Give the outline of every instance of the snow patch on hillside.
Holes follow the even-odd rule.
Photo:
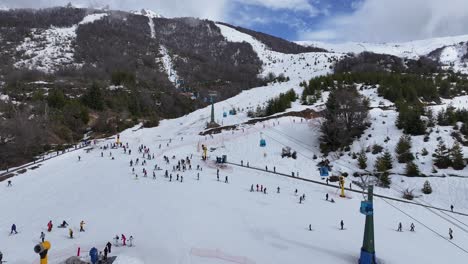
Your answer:
[[[456,72],[459,72],[464,74],[468,74],[468,70],[467,63],[466,59],[462,59],[467,54],[468,46],[464,43],[446,47],[441,52],[439,60],[442,65],[444,69],[451,69]]]
[[[249,43],[257,54],[259,58],[263,63],[261,75],[265,77],[270,73],[273,73],[277,76],[281,74],[296,80],[308,80],[314,76],[326,74],[331,72],[331,67],[335,61],[343,57],[343,54],[327,53],[316,53],[286,54],[273,51],[260,41],[249,35],[238,31],[230,27],[220,24],[216,24],[220,29],[223,36],[230,42],[244,42]]]
[[[155,26],[153,19],[154,18],[148,17],[148,24],[150,28],[150,30],[151,38],[154,39],[156,37]]]
[[[158,58],[157,61],[158,62],[162,63],[163,68],[167,75],[170,81],[176,85],[177,87],[177,82],[179,78],[177,72],[174,68],[174,66],[173,61],[166,47],[162,45],[160,45],[160,53],[162,57]]]
[[[143,10],[135,11],[131,11],[132,14],[146,16],[150,18],[162,18],[163,16],[151,10],[145,9],[141,9]]]
[[[77,25],[73,25],[72,27],[64,28],[52,27],[46,30],[38,29],[32,29],[32,37],[28,37],[24,39],[23,43],[16,48],[17,51],[22,52],[22,59],[15,63],[15,67],[20,68],[34,69],[48,73],[54,72],[58,67],[72,65],[79,67],[81,65],[74,63],[74,48],[73,43],[76,38],[76,31],[79,26],[92,23],[108,15],[105,13],[98,14],[92,14],[87,16]]]

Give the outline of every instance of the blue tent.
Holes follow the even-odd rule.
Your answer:
[[[225,112],[223,112],[223,117],[226,118],[227,117],[227,113]]]
[[[329,168],[327,166],[323,166],[319,168],[321,178],[322,177],[329,177]]]
[[[261,139],[260,142],[260,147],[266,147],[266,140],[265,139]]]

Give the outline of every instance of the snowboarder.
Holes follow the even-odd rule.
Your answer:
[[[17,234],[18,233],[16,229],[16,224],[13,224],[11,228],[11,230],[10,234],[14,234],[13,233]]]
[[[12,185],[11,180],[8,180],[7,185],[7,187],[12,187]]]
[[[267,188],[265,186],[264,190],[264,194],[266,194],[266,192]]]
[[[450,227],[449,230],[450,241],[451,240],[453,239],[453,231]]]
[[[59,227],[60,228],[64,228],[68,226],[68,224],[64,219],[62,223]]]
[[[344,223],[342,219],[340,223],[341,229],[342,230],[344,230]]]
[[[82,220],[80,223],[80,232],[85,232],[84,227],[85,222]]]
[[[121,234],[122,244],[124,246],[126,246],[126,238],[124,234]]]
[[[108,242],[106,245],[107,248],[109,253],[111,253],[111,249],[112,245],[111,242]]]
[[[280,187],[278,185],[277,189],[277,193],[280,193]]]
[[[402,223],[400,222],[398,226],[398,227],[397,231],[402,232]]]
[[[53,227],[52,221],[50,220],[47,225],[48,229],[48,232],[51,232]]]
[[[411,223],[410,230],[410,231],[414,232],[415,230],[414,231],[415,227],[414,223]]]
[[[44,242],[45,240],[45,233],[43,232],[41,232],[40,237],[41,241]]]
[[[332,197],[330,201],[332,202],[330,203],[335,203],[334,199]]]
[[[73,231],[70,227],[69,229],[69,236],[72,240],[73,238]]]
[[[329,197],[328,192],[326,195],[326,201],[328,201]]]
[[[228,176],[225,176],[225,183],[228,183]]]

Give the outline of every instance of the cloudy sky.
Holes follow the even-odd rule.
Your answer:
[[[13,8],[20,7],[30,7],[34,8],[61,5],[71,2],[77,6],[90,7],[101,7],[107,5],[114,9],[133,10],[148,8],[167,17],[192,16],[222,21],[264,32],[291,40],[351,41],[370,41],[374,42],[393,41],[402,41],[464,34],[468,34],[468,0],[0,0],[0,6]]]

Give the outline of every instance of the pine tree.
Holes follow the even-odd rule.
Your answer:
[[[420,171],[418,167],[413,161],[410,161],[406,163],[406,172],[407,176],[411,176],[410,177],[414,176],[418,176],[420,175]]]
[[[389,175],[388,171],[386,171],[382,173],[379,177],[380,184],[382,187],[389,188],[391,184],[391,179]]]
[[[384,163],[387,169],[385,170],[389,170],[393,168],[393,163],[392,165],[393,160],[392,156],[388,149],[387,149],[382,156],[383,163]]]
[[[414,156],[411,152],[411,137],[406,135],[404,135],[400,137],[399,142],[398,142],[396,147],[397,159],[399,163],[406,163],[410,161],[414,160]]]
[[[422,191],[425,194],[431,194],[432,192],[432,188],[429,182],[429,181],[426,180],[423,186]]]
[[[437,148],[434,153],[433,156],[435,158],[434,161],[434,165],[438,167],[440,169],[444,169],[448,168],[451,164],[450,156],[449,155],[449,151],[443,141],[440,141]]]
[[[357,161],[358,159],[358,164],[359,168],[363,170],[367,168],[367,158],[365,150],[362,150],[358,155]]]
[[[464,158],[461,146],[460,145],[457,141],[452,148],[450,152],[451,163],[453,168],[456,170],[460,170],[464,169],[466,165],[465,166]]]

